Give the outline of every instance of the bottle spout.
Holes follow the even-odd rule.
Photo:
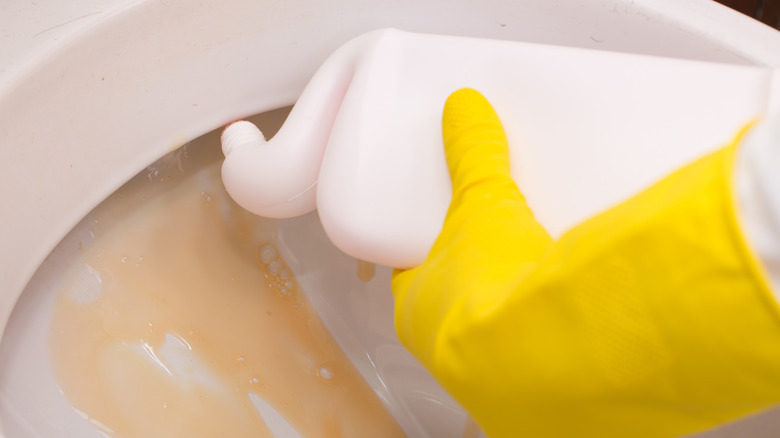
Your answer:
[[[267,142],[261,131],[249,121],[239,121],[228,125],[221,136],[222,147],[225,158],[222,168],[223,183],[233,199],[244,208],[258,215],[275,218],[289,218],[308,213],[316,208],[316,191],[320,168],[328,141],[343,99],[349,88],[357,63],[365,51],[363,42],[369,35],[351,41],[333,53],[319,69],[304,90],[279,132]]]
[[[247,146],[250,147],[259,147],[266,143],[265,137],[258,127],[250,122],[242,120],[229,124],[223,131],[221,138],[222,150],[225,157],[228,157],[234,149]]]

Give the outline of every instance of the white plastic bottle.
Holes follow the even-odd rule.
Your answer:
[[[317,208],[324,228],[335,245],[357,258],[395,267],[413,267],[423,261],[440,230],[452,192],[442,149],[440,117],[447,95],[462,87],[478,89],[493,104],[505,127],[510,144],[512,174],[541,223],[556,237],[575,223],[626,198],[686,162],[724,144],[748,121],[778,105],[777,72],[769,68],[729,65],[518,42],[417,34],[388,29],[371,32],[346,43],[322,65],[299,99],[281,130],[267,143],[257,129],[246,122],[230,125],[223,134],[223,178],[229,194],[240,204],[256,214],[273,217],[293,217]]]

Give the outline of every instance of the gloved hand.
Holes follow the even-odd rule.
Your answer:
[[[443,130],[446,156],[453,184],[453,197],[443,228],[423,266],[394,273],[392,288],[396,301],[396,328],[401,340],[472,415],[490,437],[671,437],[702,430],[772,405],[780,399],[780,313],[760,266],[744,241],[735,212],[731,176],[740,133],[733,143],[680,169],[633,198],[579,225],[555,242],[539,224],[510,176],[507,144],[500,122],[488,102],[474,90],[461,90],[451,95],[444,109]]]

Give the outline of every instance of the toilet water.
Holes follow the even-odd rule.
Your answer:
[[[314,310],[274,242],[275,222],[248,214],[232,203],[220,185],[218,162],[185,177],[175,167],[182,164],[178,161],[171,172],[158,168],[149,168],[95,211],[90,241],[80,243],[79,253],[62,282],[53,312],[50,330],[50,353],[57,383],[73,408],[107,436],[124,438],[175,437],[398,437],[406,435],[339,347]],[[373,276],[373,265],[359,263],[357,274],[366,282]],[[151,191],[135,190],[144,185],[160,186]]]

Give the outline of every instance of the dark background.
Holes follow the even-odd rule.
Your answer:
[[[779,30],[780,28],[780,0],[717,0],[718,2],[741,12]]]

